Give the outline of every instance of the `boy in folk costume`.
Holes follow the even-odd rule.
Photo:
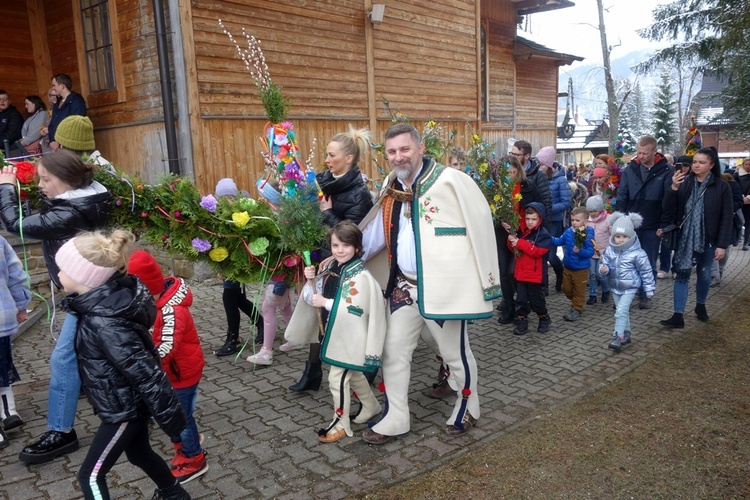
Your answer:
[[[386,326],[384,306],[380,286],[366,269],[360,258],[362,251],[362,233],[356,225],[348,220],[335,225],[329,232],[328,242],[335,260],[317,279],[314,266],[305,267],[305,277],[309,280],[302,292],[302,299],[310,305],[321,309],[322,324],[325,324],[325,334],[321,342],[321,359],[331,365],[329,373],[329,384],[333,399],[335,411],[333,422],[326,428],[319,431],[319,440],[324,443],[336,442],[346,436],[352,436],[349,413],[351,398],[351,389],[355,391],[362,405],[354,423],[364,423],[380,412],[381,408],[363,372],[374,372],[380,366]]]

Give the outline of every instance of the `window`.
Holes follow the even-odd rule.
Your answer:
[[[126,98],[124,73],[121,53],[116,2],[111,0],[70,0],[75,14],[73,18],[76,42],[77,68],[81,83],[80,93],[84,96],[89,109],[124,102]]]
[[[110,26],[109,4],[108,0],[80,0],[81,8],[82,29],[84,38],[89,92],[94,93],[116,89],[115,64],[113,54],[113,47]]]

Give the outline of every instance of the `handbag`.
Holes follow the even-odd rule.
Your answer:
[[[682,224],[678,225],[674,224],[671,224],[666,227],[662,229],[662,244],[668,249],[672,250],[676,250],[679,239],[679,235]]]

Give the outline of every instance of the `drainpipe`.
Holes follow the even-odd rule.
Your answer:
[[[167,6],[172,35],[172,55],[175,89],[175,96],[188,96],[188,86],[181,22],[179,0],[168,0]],[[195,179],[193,158],[188,99],[177,98],[177,140],[179,151],[179,157],[181,161],[181,172],[183,176]]]
[[[167,40],[167,34],[165,30],[165,25],[163,5],[161,0],[153,0],[153,5],[159,66],[161,88],[166,135],[169,170],[170,173],[180,175],[179,159],[175,126],[175,118],[173,109],[173,105],[171,81],[169,69],[169,60]]]

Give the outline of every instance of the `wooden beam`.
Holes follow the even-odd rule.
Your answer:
[[[196,63],[192,8],[192,2],[183,0],[180,4],[180,14],[185,64],[185,74],[187,93],[187,104],[192,144],[193,156],[193,162],[192,169],[196,182],[200,185],[206,186],[206,167],[209,163],[210,151],[204,148],[204,133],[201,121],[201,113],[198,80],[198,73]],[[181,120],[186,118],[181,116]]]
[[[483,121],[482,110],[483,105],[482,101],[483,97],[482,92],[483,85],[488,82],[483,81],[482,68],[482,39],[481,32],[482,28],[481,11],[481,0],[475,0],[475,27],[476,33],[475,37],[476,41],[476,64],[477,86],[477,114],[476,127],[477,133],[481,135],[482,131],[482,125]]]
[[[26,4],[32,43],[32,52],[33,56],[39,95],[45,97],[51,86],[52,69],[47,36],[46,23],[45,15],[42,0],[27,0]],[[46,103],[46,97],[43,98]]]

